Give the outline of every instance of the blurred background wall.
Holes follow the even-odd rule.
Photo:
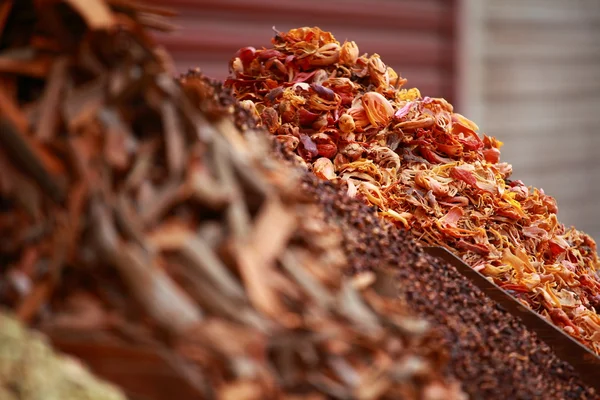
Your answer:
[[[226,78],[228,61],[239,48],[245,46],[268,46],[273,35],[273,28],[282,31],[301,26],[316,26],[332,32],[341,43],[346,39],[357,41],[361,52],[379,53],[383,60],[408,80],[408,87],[418,87],[423,95],[446,98],[454,104],[456,110],[477,122],[482,131],[503,141],[503,159],[514,165],[514,178],[543,189],[558,199],[560,220],[568,225],[575,225],[600,240],[600,126],[600,0],[253,0],[170,0],[167,5],[179,12],[176,22],[181,30],[158,38],[174,56],[179,72],[185,72],[188,68],[199,67],[209,76],[219,79]],[[157,5],[165,6],[166,1],[152,0]]]
[[[333,33],[338,41],[353,40],[358,44],[361,52],[378,53],[387,64],[394,67],[398,73],[410,80],[410,84],[433,96],[453,98],[455,80],[454,61],[456,41],[454,15],[456,2],[444,0],[180,0],[160,1],[152,0],[157,5],[168,5],[181,13],[175,21],[182,29],[178,32],[159,37],[175,58],[179,72],[185,72],[188,68],[199,66],[207,76],[223,79],[227,76],[228,61],[240,47],[251,46],[258,48],[269,46],[274,33],[273,28],[282,31],[304,26],[316,26]]]
[[[600,0],[465,0],[462,5],[464,12],[459,14],[461,53],[459,59],[458,94],[464,114],[475,120],[483,131],[503,141],[502,158],[513,165],[513,178],[543,189],[558,200],[560,221],[589,233],[600,243],[600,87]]]

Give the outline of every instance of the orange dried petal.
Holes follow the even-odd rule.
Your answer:
[[[313,164],[313,171],[315,175],[321,179],[326,180],[331,180],[336,178],[335,170],[334,166],[332,162],[329,158],[321,157],[316,160]]]
[[[379,93],[375,92],[367,92],[362,97],[362,103],[369,121],[374,126],[383,126],[388,124],[394,113],[393,107],[385,97]]]
[[[339,59],[340,63],[349,66],[353,66],[356,62],[359,56],[359,51],[358,47],[354,41],[349,41],[351,42],[346,41],[341,47]]]

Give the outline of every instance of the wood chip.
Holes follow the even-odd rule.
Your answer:
[[[80,13],[92,30],[107,29],[114,27],[115,23],[112,13],[105,1],[101,0],[64,0]]]

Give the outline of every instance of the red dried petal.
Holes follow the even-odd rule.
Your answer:
[[[493,148],[489,149],[483,150],[483,154],[486,161],[490,163],[495,164],[499,162],[500,158],[500,151],[496,148]]]
[[[310,81],[309,80],[316,74],[317,70],[310,72],[301,72],[297,73],[292,81],[292,83],[297,83]]]
[[[565,251],[566,250],[556,243],[552,241],[548,241],[549,249],[553,257],[555,257],[565,252]]]
[[[532,292],[530,288],[522,284],[514,283],[506,283],[500,285],[502,289],[522,293],[527,293]]]
[[[300,125],[305,126],[309,126],[316,121],[320,114],[310,112],[304,108],[300,108],[297,113],[298,115]]]
[[[580,282],[582,286],[588,287],[594,290],[595,291],[600,291],[600,282],[599,282],[595,279],[591,277],[587,274],[581,274],[579,277],[579,282]]]
[[[331,158],[335,157],[338,151],[338,149],[336,145],[332,143],[326,143],[322,144],[317,144],[318,155],[322,157]]]
[[[554,308],[549,311],[550,318],[551,317],[553,322],[558,325],[562,327],[569,326],[573,328],[576,333],[579,329],[571,320],[566,313],[562,309],[558,308]]]
[[[235,57],[239,57],[243,64],[245,68],[256,58],[256,49],[253,47],[245,47],[240,49],[236,52]]]
[[[519,212],[514,209],[510,208],[500,208],[496,210],[496,215],[498,215],[510,218],[516,220],[518,220],[522,218],[522,216]]]
[[[466,240],[460,239],[456,244],[456,246],[460,249],[474,252],[474,253],[486,256],[490,254],[490,249],[486,246],[482,244],[475,244],[464,241]]]
[[[477,185],[477,181],[473,173],[457,167],[451,169],[450,176],[453,178],[464,182],[471,186],[476,187]]]
[[[318,150],[316,145],[308,135],[304,134],[300,134],[300,140],[301,146],[297,147],[302,158],[308,161],[311,160],[318,155]]]
[[[474,140],[470,138],[471,139],[459,139],[458,141],[462,144],[464,149],[472,151],[475,151],[480,150],[483,146],[483,144]]]
[[[467,197],[461,196],[455,196],[453,197],[445,197],[439,200],[438,201],[439,204],[450,205],[460,205],[465,206],[465,207],[469,205],[469,200]]]
[[[280,51],[273,49],[268,49],[264,50],[261,50],[257,51],[257,57],[261,60],[268,60],[274,58],[278,58],[285,59],[285,57]]]
[[[463,217],[464,213],[462,208],[454,206],[456,207],[454,207],[448,211],[448,213],[439,219],[439,222],[447,227],[456,227],[457,224],[459,220]]]
[[[444,158],[427,148],[422,147],[419,150],[421,154],[425,159],[431,163],[445,164],[446,163],[451,162],[451,160]]]
[[[443,144],[437,143],[436,145],[436,149],[447,155],[455,157],[459,157],[462,153],[463,151],[463,147],[459,144],[449,145],[451,144]]]

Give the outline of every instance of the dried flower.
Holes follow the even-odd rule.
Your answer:
[[[339,118],[338,123],[339,129],[344,133],[350,133],[354,131],[355,127],[354,119],[353,119],[351,115],[347,114],[344,114]]]
[[[327,72],[324,70],[320,69],[316,71],[315,72],[312,78],[312,83],[316,85],[321,85],[328,80],[329,76]]]
[[[367,126],[370,122],[364,107],[362,103],[358,101],[358,103],[353,104],[353,106],[347,110],[347,114],[352,118],[355,126],[355,128],[363,128]]]
[[[389,84],[395,89],[397,89],[406,83],[408,81],[405,79],[400,77],[393,68],[387,66],[387,70],[389,78]]]
[[[364,149],[360,144],[356,143],[349,143],[340,150],[341,153],[345,156],[351,161],[355,161],[360,158],[361,158],[365,150]]]
[[[364,109],[368,119],[373,126],[380,127],[386,125],[394,114],[394,110],[392,106],[384,96],[376,92],[367,92],[361,98]]]
[[[322,157],[332,158],[336,155],[338,150],[337,146],[329,135],[325,133],[318,133],[311,136],[311,140],[316,144],[318,154]]]
[[[376,87],[380,87],[384,89],[387,89],[390,83],[390,79],[387,66],[384,64],[379,55],[375,54],[369,58],[368,65],[368,71],[371,81]]]
[[[396,92],[395,97],[396,97],[396,101],[400,102],[405,101],[414,101],[422,98],[420,91],[416,88],[413,88],[409,89],[402,89]]]
[[[339,44],[335,43],[330,43],[325,45],[318,49],[316,53],[312,56],[310,61],[312,65],[325,66],[333,64],[338,62],[340,54],[340,48]]]
[[[349,41],[351,42],[346,41],[341,47],[339,61],[340,63],[350,67],[356,64],[359,55],[359,51],[358,47],[354,41]]]
[[[286,151],[293,151],[297,148],[300,141],[298,137],[289,135],[277,135],[276,138],[277,141],[280,142]]]
[[[264,126],[268,129],[270,133],[275,133],[281,125],[279,114],[271,107],[265,107],[260,116]]]
[[[240,106],[249,111],[251,115],[257,119],[259,119],[260,115],[257,110],[256,107],[255,103],[250,100],[243,100],[239,102]]]
[[[335,169],[333,164],[330,159],[325,157],[321,157],[314,162],[312,166],[314,174],[321,179],[327,180],[331,180],[336,178]]]

